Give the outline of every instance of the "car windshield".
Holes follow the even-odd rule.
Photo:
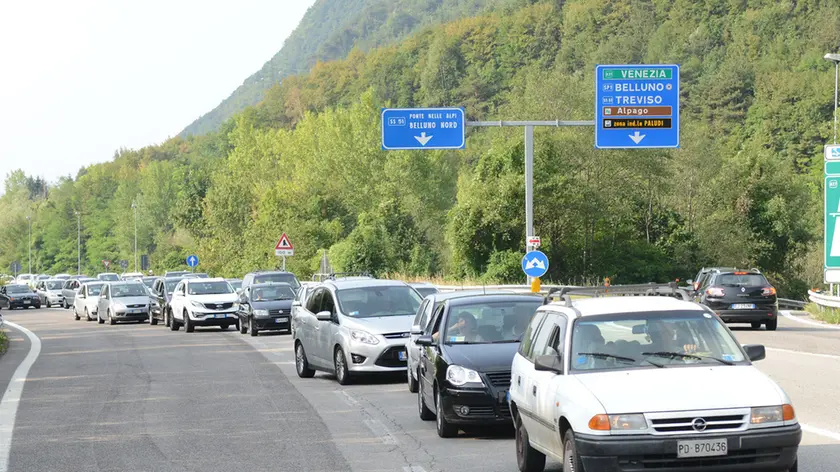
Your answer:
[[[571,340],[571,368],[577,371],[588,371],[610,369],[627,369],[649,367],[666,367],[692,365],[730,365],[737,362],[744,362],[745,358],[737,342],[718,318],[706,312],[692,311],[633,313],[582,318],[575,323]]]
[[[439,292],[437,288],[433,287],[414,287],[414,289],[422,296],[420,297],[425,297],[429,295],[434,294]]]
[[[275,274],[269,274],[259,275],[254,278],[253,284],[265,283],[269,282],[284,283],[288,283],[296,291],[300,286],[300,284],[296,277],[292,274],[286,273],[277,273]]]
[[[59,280],[57,281],[51,281],[45,282],[45,286],[47,290],[59,290],[63,287],[64,281]]]
[[[408,315],[414,316],[422,300],[415,290],[407,286],[374,286],[339,290],[337,292],[338,302],[342,312],[350,317],[361,318]]]
[[[229,281],[230,284],[234,290],[238,290],[241,289],[242,283],[241,279],[236,281]]]
[[[30,292],[30,288],[28,286],[24,285],[7,285],[6,288],[7,293],[25,293]]]
[[[534,296],[534,300],[513,300],[493,302],[479,302],[455,306],[450,309],[450,313],[446,322],[443,339],[446,344],[461,344],[519,342],[537,308],[542,305],[543,299]]]
[[[88,285],[88,287],[87,292],[88,296],[99,296],[102,288],[104,284],[90,284],[92,285]]]
[[[147,296],[148,292],[143,284],[139,283],[135,283],[131,284],[120,284],[111,286],[111,295],[113,298],[130,297]]]
[[[156,279],[156,277],[145,277],[142,279],[142,283],[147,286],[147,287],[152,288]]]
[[[100,274],[96,277],[100,280],[107,281],[119,281],[120,279],[118,275],[116,274]]]
[[[221,294],[234,293],[229,283],[225,281],[216,281],[198,282],[196,278],[193,282],[189,283],[188,292],[191,295],[200,295]]]
[[[294,291],[288,285],[277,285],[279,286],[265,287],[254,287],[252,290],[251,297],[252,301],[290,300],[294,298]]]
[[[717,285],[726,286],[765,286],[769,285],[763,275],[759,274],[742,274],[735,273],[731,274],[723,274],[715,281]]]

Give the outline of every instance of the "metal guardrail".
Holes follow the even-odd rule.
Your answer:
[[[825,307],[840,308],[840,297],[832,296],[824,293],[811,291],[809,289],[808,295],[810,301],[820,306]]]
[[[777,298],[778,304],[780,308],[792,309],[799,310],[804,309],[807,304],[807,301],[795,300],[789,299]]]

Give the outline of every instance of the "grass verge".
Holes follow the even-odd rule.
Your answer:
[[[6,330],[0,329],[0,354],[2,354],[6,352],[8,348],[8,345],[9,341],[5,331]]]
[[[840,324],[840,309],[825,307],[821,307],[814,303],[810,303],[804,308],[813,318],[832,324]]]

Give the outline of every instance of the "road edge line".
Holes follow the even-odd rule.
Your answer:
[[[26,335],[31,344],[29,352],[16,369],[0,402],[0,472],[7,472],[9,464],[11,444],[17,411],[29,371],[39,355],[41,350],[41,340],[33,333],[24,327],[6,320],[5,325],[14,328]]]
[[[789,310],[780,310],[779,313],[784,317],[793,321],[804,324],[814,326],[820,327],[833,330],[840,330],[840,326],[836,326],[826,323],[820,323],[813,321],[799,318],[791,315]]]
[[[800,423],[800,427],[804,432],[814,434],[832,439],[836,441],[840,442],[840,433],[835,432],[819,428],[814,427],[809,425]]]
[[[840,360],[840,355],[825,354],[794,350],[785,349],[766,346],[765,349],[767,351],[803,355],[808,356],[825,358],[830,359]]]

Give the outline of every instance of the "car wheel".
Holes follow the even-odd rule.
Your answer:
[[[177,322],[177,321],[172,314],[170,309],[167,315],[167,317],[169,321],[169,326],[171,331],[178,331],[180,327]]]
[[[765,324],[767,330],[770,331],[775,331],[777,328],[778,319],[774,319],[773,320],[767,321]]]
[[[241,320],[240,320],[238,324],[238,327],[240,334],[246,334],[248,330],[248,328],[245,323]]]
[[[222,331],[226,331],[229,327],[229,325],[221,325],[220,328]]]
[[[183,314],[184,320],[184,326],[185,332],[190,333],[194,332],[194,326],[191,321],[189,317],[188,312],[185,310]]]
[[[154,326],[158,324],[158,319],[156,318],[150,312],[149,317],[149,321],[150,325]]]
[[[297,343],[295,351],[295,358],[296,370],[299,377],[304,378],[312,378],[315,374],[315,370],[310,367],[308,363],[302,343]]]
[[[411,369],[407,369],[407,378],[408,388],[409,392],[413,393],[417,393],[418,391],[418,381],[415,379]]]
[[[517,462],[520,472],[541,472],[545,469],[546,457],[544,454],[531,447],[527,431],[521,420],[518,413],[515,418],[516,440],[516,450]]]
[[[85,315],[86,321],[93,321],[93,320],[90,316],[90,315],[86,308],[85,311]],[[74,310],[75,312],[75,308],[74,306]]]
[[[99,324],[104,324],[105,321],[101,316],[99,312],[97,312],[96,317],[97,315],[97,320]],[[87,311],[87,308],[86,309]]]
[[[752,322],[751,325],[751,329],[756,330],[760,329],[762,324],[761,322]]]
[[[45,307],[49,309],[50,307],[51,309],[51,305],[48,299],[45,304]]]
[[[73,311],[74,315],[74,319],[77,321],[79,321],[81,318],[78,313],[77,313],[75,309]]]
[[[254,336],[258,336],[258,330],[256,327],[253,317],[252,317],[250,318],[249,319],[249,327],[250,335],[256,337]]]
[[[435,410],[437,430],[439,437],[444,438],[449,438],[457,436],[458,432],[457,426],[450,423],[446,420],[442,408],[442,404],[439,391],[435,390]]]
[[[419,415],[420,419],[424,421],[430,421],[434,419],[434,412],[429,409],[425,404],[423,382],[418,377],[418,395],[417,393]]]
[[[579,456],[576,451],[575,438],[572,429],[569,429],[566,433],[564,439],[564,455],[563,470],[569,472],[585,472]]]
[[[108,313],[108,319],[109,325],[116,325],[116,321],[113,317],[112,311],[111,313],[109,308]]]
[[[347,364],[346,358],[342,348],[339,347],[335,349],[334,358],[334,364],[336,379],[340,385],[348,385],[351,381],[350,375]]]
[[[794,463],[792,467],[788,469],[788,472],[798,472],[798,458],[797,458]]]

